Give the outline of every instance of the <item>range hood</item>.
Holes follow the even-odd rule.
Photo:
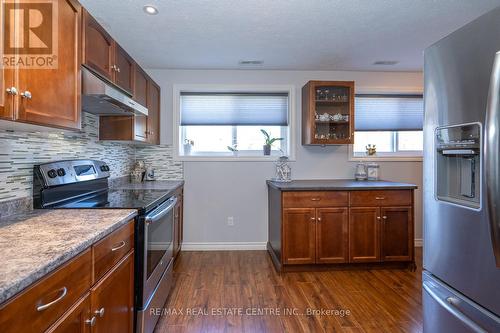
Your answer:
[[[135,101],[117,88],[113,87],[108,83],[96,75],[86,68],[82,66],[82,110],[97,115],[126,115],[131,116],[135,115],[146,116],[148,115],[148,109]]]

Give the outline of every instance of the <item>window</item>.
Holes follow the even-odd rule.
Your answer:
[[[367,158],[366,145],[375,145],[377,153],[374,157],[368,157],[373,159],[395,158],[421,157],[423,148],[423,100],[422,95],[356,95],[355,102],[355,143],[352,148],[352,157],[357,158]]]
[[[228,89],[224,91],[203,89],[199,90],[188,90],[178,89],[178,114],[179,118],[177,122],[178,136],[177,156],[186,160],[200,159],[270,159],[275,160],[277,156],[290,155],[290,110],[291,90],[273,90],[269,88],[265,91],[233,90]],[[263,147],[265,140],[262,130],[266,131],[273,138],[282,138],[282,140],[276,140],[271,147],[270,157],[264,155]]]

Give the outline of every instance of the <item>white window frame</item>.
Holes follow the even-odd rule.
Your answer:
[[[350,144],[352,145],[348,145],[348,160],[357,162],[382,161],[405,162],[414,161],[419,162],[423,162],[423,151],[409,151],[387,152],[379,152],[374,156],[360,156],[355,154],[354,149],[354,145]],[[356,94],[386,94],[390,95],[405,94],[423,94],[422,90],[413,89],[396,91],[388,91],[384,89],[379,89],[372,91],[357,91]],[[393,145],[397,146],[397,135],[394,135],[396,141]],[[354,141],[355,139],[355,133],[354,135]]]
[[[295,121],[296,109],[295,86],[291,85],[232,85],[198,84],[173,84],[173,140],[174,152],[173,156],[175,161],[230,161],[237,162],[252,161],[275,162],[279,156],[277,155],[263,156],[254,155],[248,156],[253,151],[243,151],[237,154],[233,154],[229,152],[221,154],[219,153],[209,154],[211,153],[196,155],[179,155],[179,146],[182,134],[180,130],[180,98],[181,92],[260,92],[264,93],[269,92],[284,92],[288,94],[288,125],[285,129],[287,132],[288,156],[290,160],[295,161],[296,145],[296,140]]]

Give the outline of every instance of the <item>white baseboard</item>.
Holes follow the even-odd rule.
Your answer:
[[[201,243],[187,242],[183,242],[182,247],[182,251],[216,251],[239,250],[266,250],[266,242],[213,242]]]
[[[423,239],[415,239],[414,242],[414,246],[417,247],[423,247]]]

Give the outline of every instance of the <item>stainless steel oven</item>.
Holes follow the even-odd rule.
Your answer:
[[[156,314],[155,309],[163,307],[172,283],[173,238],[174,211],[177,201],[177,197],[171,197],[156,208],[144,216],[142,223],[139,223],[139,227],[143,228],[144,240],[137,242],[143,246],[142,257],[138,262],[143,262],[136,270],[143,270],[137,275],[142,281],[142,289],[140,293],[142,296],[141,305],[137,312],[137,332],[152,332],[159,318],[159,314]]]

